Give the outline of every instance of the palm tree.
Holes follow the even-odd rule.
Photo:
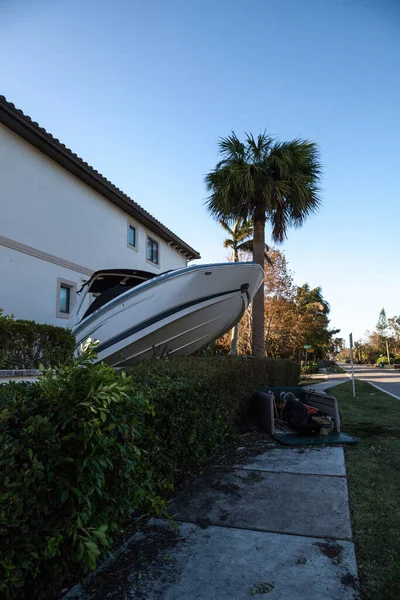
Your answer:
[[[225,239],[223,244],[224,248],[232,248],[232,257],[234,262],[239,262],[239,251],[253,253],[253,242],[254,226],[252,221],[246,221],[244,218],[240,217],[234,221],[232,228],[231,228],[226,220],[220,218],[219,223],[230,236]],[[270,264],[272,264],[268,254],[270,249],[267,244],[265,244],[264,251],[264,259]]]
[[[355,362],[359,363],[358,364],[361,362],[362,354],[362,345],[361,341],[358,341],[354,342],[354,348]]]
[[[205,178],[206,187],[210,194],[207,203],[208,211],[217,219],[234,220],[240,217],[254,222],[253,248],[255,261],[264,269],[265,225],[268,220],[272,227],[272,238],[274,242],[282,242],[286,237],[289,226],[300,227],[309,215],[317,209],[320,203],[319,194],[319,182],[321,171],[316,143],[298,139],[287,142],[279,142],[264,133],[255,138],[248,133],[243,144],[233,131],[230,136],[220,139],[219,146],[222,159]],[[264,286],[261,286],[253,301],[252,352],[254,356],[264,357]]]
[[[234,222],[230,228],[229,222],[223,219],[219,219],[219,223],[228,235],[223,244],[224,248],[232,248],[232,257],[234,262],[239,262],[239,251],[243,251],[252,252],[252,238],[254,231],[254,227],[252,221],[247,222],[243,217],[239,217]]]
[[[233,262],[239,262],[239,253],[240,251],[253,253],[253,242],[252,238],[254,231],[254,227],[252,221],[247,221],[243,218],[239,217],[234,222],[230,228],[228,222],[222,219],[218,222],[229,235],[224,241],[224,248],[232,248]],[[238,324],[232,329],[230,355],[236,355],[237,342],[238,336]],[[267,245],[265,245],[264,257],[270,264],[270,260],[267,253],[269,249]]]

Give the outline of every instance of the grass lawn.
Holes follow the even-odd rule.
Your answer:
[[[394,600],[400,598],[400,402],[380,392],[365,382],[356,381],[356,399],[352,397],[351,382],[336,386],[330,390],[337,398],[343,422],[343,431],[356,435],[359,439],[358,445],[346,448],[346,457],[353,531],[356,545],[361,586],[362,598],[369,600]]]

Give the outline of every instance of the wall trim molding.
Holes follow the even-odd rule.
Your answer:
[[[1,235],[0,236],[0,245],[29,255],[76,272],[90,276],[93,274],[94,270],[88,268],[83,266],[66,260],[51,254],[21,243]]]

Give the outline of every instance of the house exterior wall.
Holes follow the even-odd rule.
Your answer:
[[[69,323],[65,318],[57,317],[57,282],[58,278],[80,287],[93,271],[104,268],[118,268],[141,269],[157,273],[186,266],[186,260],[183,255],[110,202],[4,126],[0,124],[0,306],[6,314],[13,313],[16,317],[65,326]],[[147,235],[159,243],[159,266],[149,262],[146,257]],[[128,223],[136,227],[137,249],[128,246]]]

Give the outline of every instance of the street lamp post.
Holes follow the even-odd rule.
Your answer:
[[[387,338],[385,338],[386,346],[387,353],[388,363],[390,366],[390,358],[388,346],[388,342]]]
[[[353,397],[355,397],[355,386],[354,371],[353,352],[353,335],[354,334],[350,333],[350,358],[351,362],[352,378],[352,383]]]

